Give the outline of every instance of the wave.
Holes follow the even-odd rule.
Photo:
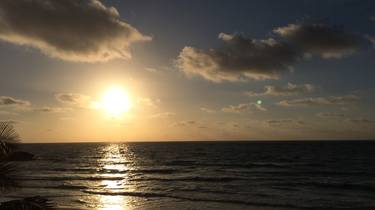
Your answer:
[[[249,205],[254,206],[275,207],[284,207],[292,209],[298,209],[299,207],[294,205],[288,204],[275,204],[260,202],[253,202],[241,200],[221,199],[198,198],[196,197],[188,197],[176,195],[160,193],[148,192],[138,192],[134,191],[118,192],[102,192],[85,190],[84,192],[90,194],[104,195],[123,196],[130,196],[146,198],[170,198],[189,201],[200,202],[210,202],[223,203],[234,204]]]
[[[181,181],[185,181],[190,182],[188,181],[195,182],[230,182],[240,180],[246,180],[245,178],[235,177],[199,177],[196,176],[192,177],[188,177],[170,178],[156,178],[152,177],[142,178],[138,178],[130,179],[130,181],[155,181],[168,182]]]
[[[170,198],[188,201],[197,202],[210,202],[230,204],[236,204],[256,207],[256,206],[260,207],[281,208],[285,209],[314,210],[318,209],[331,210],[373,210],[375,206],[368,205],[354,206],[339,207],[323,206],[319,205],[319,206],[304,204],[280,203],[262,202],[243,200],[225,199],[221,199],[193,197],[189,197],[178,195],[168,194],[156,192],[139,192],[135,191],[115,192],[111,192],[95,191],[83,190],[84,193],[100,195],[117,196],[128,196],[146,198]]]
[[[314,187],[325,188],[329,188],[343,190],[357,190],[371,192],[375,192],[375,186],[363,185],[359,184],[341,183],[323,183],[313,182],[309,182],[307,183],[293,183],[293,185],[311,186]]]
[[[302,170],[285,170],[281,171],[253,171],[250,173],[255,174],[270,175],[274,176],[283,177],[288,177],[295,176],[293,177],[308,176],[358,176],[366,176],[371,177],[375,175],[375,173],[374,172],[354,171],[328,171],[320,170],[322,171]]]
[[[289,163],[283,162],[255,162],[242,164],[234,163],[201,163],[196,161],[184,160],[180,160],[176,161],[170,161],[165,163],[165,165],[170,166],[197,166],[212,167],[216,167],[237,168],[244,168],[248,169],[257,168],[281,168],[300,167],[319,167],[323,166],[323,164],[317,163],[311,163],[287,162]]]
[[[69,172],[84,172],[85,174],[98,173],[117,174],[135,173],[154,174],[171,174],[181,172],[185,171],[184,170],[170,169],[133,169],[127,170],[107,169],[87,168],[55,168],[53,169],[49,169],[49,171]]]
[[[94,177],[89,177],[71,176],[65,176],[61,177],[21,177],[17,178],[18,180],[27,181],[36,181],[40,180],[51,181],[67,181],[80,180],[93,181],[112,180],[122,180],[125,178],[123,177],[100,177],[102,176]]]
[[[90,188],[86,186],[72,185],[59,185],[57,186],[22,186],[23,188],[40,189],[38,188],[49,189],[58,189],[75,190],[83,190],[88,189]]]

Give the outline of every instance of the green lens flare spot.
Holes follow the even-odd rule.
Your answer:
[[[261,105],[263,103],[262,100],[257,100],[256,104],[257,103],[259,105]]]

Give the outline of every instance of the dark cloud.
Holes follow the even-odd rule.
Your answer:
[[[293,44],[299,47],[306,53],[315,54],[320,56],[324,58],[340,58],[343,56],[348,55],[356,51],[359,47],[359,38],[354,35],[343,30],[337,27],[333,27],[326,24],[314,23],[316,24],[305,23],[300,24],[290,24],[287,26],[276,28],[274,32],[284,38],[285,38]]]
[[[302,84],[298,85],[298,84],[289,83],[285,86],[265,86],[265,91],[260,93],[253,92],[251,91],[245,93],[249,96],[284,96],[295,95],[305,93],[309,93],[313,92],[317,89],[314,85],[308,84]]]
[[[0,0],[0,39],[13,43],[21,45],[31,46],[39,49],[47,55],[65,60],[89,62],[105,61],[116,58],[131,58],[129,47],[133,42],[150,40],[151,38],[140,33],[136,28],[121,20],[118,11],[113,7],[108,7],[104,5],[98,0],[16,0]]]
[[[177,66],[188,76],[199,76],[211,81],[217,82],[228,81],[238,81],[250,79],[260,80],[267,79],[278,79],[282,72],[293,70],[293,66],[308,55],[317,55],[324,58],[340,58],[356,51],[359,47],[361,38],[338,28],[323,24],[317,23],[315,24],[303,23],[301,24],[292,24],[274,29],[273,38],[268,38],[260,40],[252,39],[239,34],[230,34],[220,33],[218,38],[223,41],[224,45],[220,48],[210,49],[201,49],[188,46],[184,47],[180,53],[177,60]]]
[[[231,35],[222,33],[218,36],[224,43],[223,48],[204,50],[192,47],[184,47],[178,56],[177,65],[186,75],[191,76],[197,75],[215,82],[244,80],[250,78],[258,80],[265,79],[277,79],[280,73],[291,69],[294,63],[301,57],[300,53],[296,51],[287,44],[271,38],[263,40],[257,40],[245,37],[239,34]]]
[[[240,113],[244,113],[253,111],[254,110],[264,111],[268,110],[259,104],[255,103],[241,103],[243,104],[234,105],[230,105],[226,107],[222,108],[222,112]]]
[[[357,102],[359,99],[359,97],[354,95],[349,95],[345,96],[340,96],[320,97],[315,97],[296,99],[288,100],[284,100],[279,102],[278,105],[286,107],[301,106],[308,106],[329,105],[339,105]]]
[[[84,107],[88,106],[88,104],[90,100],[90,96],[74,93],[59,93],[55,95],[55,97],[59,102],[71,105],[81,106]]]
[[[14,97],[4,96],[0,96],[0,106],[29,106],[32,104],[28,101],[19,99],[12,98]]]

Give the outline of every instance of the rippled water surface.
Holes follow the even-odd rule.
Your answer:
[[[21,180],[24,187],[21,191],[5,194],[2,198],[39,195],[47,196],[54,200],[58,206],[64,208],[109,210],[136,209],[375,209],[375,142],[356,142],[218,142],[152,143],[64,144],[30,144],[22,146],[22,150],[36,154],[37,160],[19,163],[22,173]]]

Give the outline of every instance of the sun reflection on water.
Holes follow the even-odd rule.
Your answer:
[[[131,166],[129,166],[132,161],[130,158],[132,155],[127,146],[122,144],[111,144],[103,147],[103,158],[99,160],[99,164],[104,172],[105,173],[101,175],[105,177],[120,178],[113,180],[109,179],[101,181],[100,190],[110,195],[98,195],[96,209],[99,210],[129,210],[133,209],[131,204],[132,198],[128,196],[120,195],[122,191],[132,191],[132,185],[129,185],[128,180],[128,176],[127,171],[131,170]]]

